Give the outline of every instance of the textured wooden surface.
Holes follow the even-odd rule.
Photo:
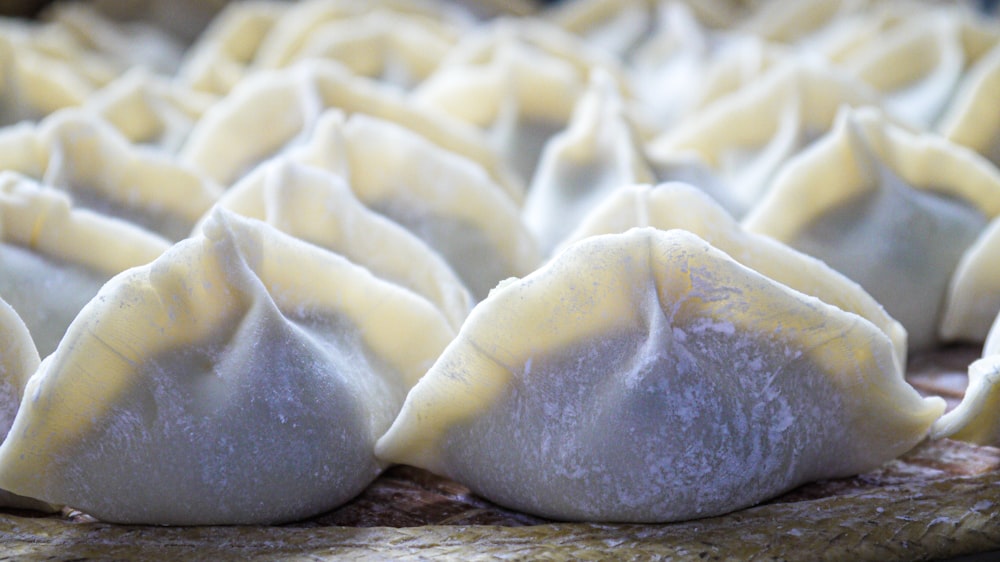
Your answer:
[[[331,513],[285,526],[176,528],[107,525],[70,510],[55,516],[13,512],[0,513],[0,556],[21,559],[192,559],[196,560],[404,558],[457,557],[468,560],[528,556],[546,559],[641,559],[670,556],[708,560],[727,559],[766,560],[932,560],[1000,549],[1000,450],[945,440],[924,443],[908,454],[873,471],[853,478],[808,484],[766,504],[721,517],[669,525],[624,525],[568,524],[549,522],[500,508],[475,496],[461,485],[409,467],[394,467],[354,501]],[[921,391],[944,395],[954,403],[964,390],[963,370],[978,350],[960,348],[913,359],[910,378]]]

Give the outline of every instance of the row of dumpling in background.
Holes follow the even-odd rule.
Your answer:
[[[155,265],[117,277],[96,300],[82,299],[73,307],[88,303],[60,349],[39,370],[31,410],[20,417],[18,440],[5,447],[11,456],[25,446],[51,447],[38,454],[59,459],[50,470],[31,477],[34,466],[17,462],[9,469],[15,489],[29,491],[26,480],[48,486],[30,493],[56,503],[73,503],[108,519],[157,522],[223,522],[276,521],[324,510],[357,492],[386,462],[372,459],[370,447],[395,416],[406,390],[452,339],[472,302],[484,298],[499,278],[526,275],[542,262],[517,213],[517,181],[504,171],[512,159],[498,156],[477,132],[426,108],[422,112],[405,96],[345,72],[342,67],[312,61],[279,71],[262,72],[241,81],[206,113],[183,143],[176,161],[165,153],[157,153],[179,169],[212,178],[218,185],[236,184],[223,195],[211,187],[213,180],[199,180],[212,203],[258,218],[315,244],[310,249],[255,221],[244,221],[218,210],[197,231],[202,233],[171,248]],[[640,137],[620,109],[628,104],[620,96],[613,72],[595,71],[590,92],[578,101],[572,123],[562,135],[546,142],[542,168],[549,175],[533,182],[525,210],[540,208],[530,198],[564,187],[571,190],[567,200],[588,192],[578,179],[601,178],[600,189],[586,203],[553,205],[548,208],[572,228],[609,189],[654,176],[643,176],[647,157]],[[28,140],[14,144],[33,148],[12,168],[53,183],[74,193],[74,202],[98,212],[118,215],[129,203],[142,207],[151,201],[141,191],[112,188],[130,173],[126,165],[156,152],[132,147],[91,118],[57,116],[9,131]],[[414,337],[412,324],[378,320],[397,312],[395,305],[376,303],[363,311],[299,279],[333,278],[333,265],[304,265],[291,258],[277,266],[268,258],[283,252],[307,262],[336,263],[348,278],[370,280],[371,272],[394,283],[383,292],[388,300],[415,304],[422,322],[447,329],[426,331],[432,343],[416,347],[412,357],[394,358],[377,343],[383,330],[389,337]],[[303,465],[316,471],[296,481],[304,486],[291,491],[276,485],[251,509],[231,497],[250,486],[286,477],[289,458],[305,454],[300,427],[314,445],[319,424],[343,429],[340,444],[361,454],[356,474],[366,475],[346,484],[338,481],[330,457],[318,456]],[[856,288],[833,280],[825,290],[802,286],[803,291],[849,312],[861,314],[883,333],[871,375],[899,378],[906,352],[901,329]],[[221,376],[258,361],[260,354],[289,357],[290,368],[280,372],[276,388],[288,390],[288,380],[309,379],[303,394],[276,392],[262,398],[247,389],[264,373],[252,369],[246,378]],[[246,425],[290,448],[265,452],[281,461],[273,472],[254,472],[261,445],[230,427],[212,425],[236,411],[247,410]],[[328,404],[304,401],[304,395],[327,398],[331,387],[350,386],[358,391],[342,406],[354,415],[332,421]],[[724,332],[738,324],[743,344],[748,336],[737,321],[747,304],[740,301],[692,322],[710,321]],[[632,519],[692,517],[705,511],[732,509],[763,497],[726,498],[706,508],[684,503],[693,511],[672,515],[636,515]],[[348,224],[371,233],[378,223],[388,246],[402,249],[398,254],[375,256]],[[10,246],[38,247],[37,240],[59,240],[58,228],[45,228],[45,221],[26,221],[22,242]],[[230,454],[202,472],[177,460],[181,451],[196,457],[219,447]],[[967,188],[964,183],[947,190],[969,196],[970,206],[985,200],[980,211],[990,218],[992,188]],[[187,485],[184,497],[210,498],[192,502],[201,516],[162,496],[163,486]],[[785,486],[824,474],[802,469],[759,488],[766,496]],[[107,480],[94,476],[108,459],[130,452],[133,470],[110,471]],[[107,488],[129,476],[133,492],[122,505],[108,499]],[[623,518],[624,516],[523,507],[561,518]],[[315,245],[331,247],[366,267],[366,274],[318,251]],[[324,218],[323,209],[354,213],[329,222],[331,230],[302,217]],[[904,443],[920,437],[931,417],[928,413],[905,431]],[[867,356],[871,341],[850,338],[851,345],[837,350]],[[100,147],[75,158],[72,154],[51,158],[53,148]],[[65,409],[70,420],[54,418],[49,426],[31,420],[48,418],[49,405]],[[7,179],[17,185],[18,198],[40,190],[16,175]],[[815,395],[795,398],[795,409],[816,410]],[[205,375],[178,383],[170,370],[196,371]],[[136,469],[151,466],[160,467],[149,481],[156,486],[134,481],[145,474]],[[306,402],[310,422],[297,421],[290,411]],[[107,379],[82,357],[108,361]],[[397,227],[375,216],[353,198],[397,220]],[[437,460],[424,465],[472,482]],[[37,217],[57,217],[48,210],[69,208],[65,196]],[[964,162],[950,144],[940,162]],[[809,372],[827,373],[838,369],[819,359]],[[752,431],[784,432],[789,427],[752,424]],[[99,183],[126,197],[101,199]],[[249,343],[267,335],[271,340],[265,349],[254,350]],[[356,401],[378,403],[377,412],[351,407]],[[837,470],[861,470],[879,461],[870,459]],[[58,130],[71,130],[73,141],[59,144]],[[67,259],[65,253],[37,260],[47,265]],[[690,214],[714,213],[689,202],[685,206]],[[399,266],[401,260],[416,261],[419,255],[427,267]],[[325,374],[339,369],[351,375],[330,381]],[[76,429],[78,419],[98,419],[93,433],[89,424]],[[85,291],[94,291],[115,271],[98,281],[89,281]],[[485,373],[475,384],[501,385]],[[591,327],[598,332],[619,328],[598,322]],[[80,120],[90,124],[65,128],[59,122]],[[520,358],[531,372],[535,354]],[[870,177],[873,165],[855,154]],[[612,261],[635,250],[611,251]],[[171,391],[192,399],[170,402]],[[994,172],[978,173],[991,186]],[[12,206],[9,216],[28,217]],[[246,400],[257,400],[256,408],[243,408]],[[649,348],[651,365],[660,350]],[[92,211],[78,214],[94,223]],[[805,345],[794,337],[785,346]],[[157,242],[161,253],[171,240]],[[780,419],[798,419],[800,410]],[[116,444],[103,451],[95,443]],[[765,275],[778,279],[781,272],[769,271]],[[772,387],[765,385],[757,394],[767,394]],[[222,288],[233,288],[232,294],[217,293]],[[814,441],[817,450],[830,442]],[[822,454],[809,461],[823,464]],[[384,381],[404,379],[402,386]],[[291,430],[296,439],[281,439]],[[413,446],[405,439],[396,448]],[[548,351],[540,349],[541,365]],[[193,470],[201,478],[188,480]]]

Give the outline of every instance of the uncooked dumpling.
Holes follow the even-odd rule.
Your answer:
[[[1000,96],[1000,40],[991,50],[976,61],[966,74],[946,113],[937,125],[937,130],[944,136],[955,142],[973,149],[992,161],[995,165],[1000,166],[1000,111],[996,111],[996,101]]]
[[[523,196],[524,186],[515,180],[486,142],[479,131],[440,112],[417,107],[398,90],[352,74],[333,61],[307,60],[285,69],[260,72],[249,78],[208,111],[195,127],[180,153],[181,158],[221,184],[229,186],[261,162],[285,149],[296,146],[310,137],[320,115],[329,108],[337,108],[348,114],[360,113],[395,122],[421,135],[438,146],[471,159],[483,167],[518,202]]]
[[[991,218],[1000,213],[1000,172],[977,154],[936,136],[913,134],[885,122],[876,110],[843,111],[833,132],[786,166],[765,199],[743,223],[746,228],[775,238],[820,259],[862,285],[908,331],[910,350],[935,346],[949,281],[966,249],[974,243]]]
[[[13,172],[0,172],[0,297],[15,309],[28,327],[39,353],[44,357],[54,350],[70,322],[106,281],[125,269],[149,263],[169,247],[169,241],[128,223],[73,207],[69,198],[60,191],[41,186],[31,180]]]
[[[0,132],[0,146],[12,147],[12,152],[2,155],[4,169],[17,171],[30,176],[51,187],[60,189],[70,194],[75,206],[137,224],[170,240],[178,240],[186,237],[197,221],[211,206],[221,194],[221,188],[196,171],[179,163],[158,150],[134,146],[111,126],[98,117],[82,110],[66,109],[50,116],[34,128],[19,126]]]
[[[1000,446],[1000,316],[997,316],[990,330],[983,349],[982,358],[972,363],[968,369],[968,384],[963,399],[957,407],[940,418],[932,427],[932,438],[950,438],[985,445]]]
[[[156,261],[114,277],[82,311],[61,344],[30,380],[24,401],[0,454],[0,486],[19,494],[71,506],[109,522],[164,524],[266,524],[298,519],[326,511],[355,496],[386,466],[373,456],[374,441],[392,422],[407,392],[455,334],[440,313],[426,301],[393,284],[383,282],[340,256],[285,235],[262,223],[218,209],[201,235],[178,243]]]
[[[654,178],[642,152],[641,143],[625,111],[625,104],[611,77],[603,72],[594,72],[587,92],[576,104],[570,126],[547,142],[526,199],[523,211],[524,220],[540,242],[543,252],[547,253],[574,228],[590,209],[609,193],[625,185],[648,182]]]
[[[886,333],[895,346],[900,377],[905,372],[907,351],[907,333],[900,323],[890,317],[881,306],[857,284],[818,260],[770,238],[744,230],[725,210],[699,189],[683,183],[667,183],[655,187],[640,185],[622,187],[606,198],[590,212],[580,225],[563,243],[564,248],[585,238],[603,234],[622,233],[634,227],[654,227],[660,230],[680,229],[693,233],[742,264],[782,284],[846,311],[860,315]]]
[[[322,116],[309,143],[292,152],[295,159],[342,174],[358,199],[371,209],[401,224],[439,253],[462,280],[477,301],[482,299],[499,281],[508,277],[525,275],[537,267],[541,260],[536,242],[521,219],[516,206],[497,184],[474,162],[443,149],[412,131],[391,122],[357,113],[345,121],[343,113],[331,111]]]
[[[940,326],[940,336],[945,341],[956,341],[983,342],[991,326],[1000,311],[1000,276],[997,268],[1000,263],[1000,219],[994,219],[971,246],[965,251],[957,265],[950,280]]]
[[[835,68],[813,60],[790,60],[771,69],[761,78],[730,94],[719,99],[676,127],[668,130],[649,144],[648,153],[659,181],[683,181],[703,188],[714,197],[733,215],[740,218],[757,204],[770,187],[774,176],[785,162],[830,129],[840,106],[874,104],[875,94],[863,85]]]
[[[0,298],[0,442],[5,438],[12,424],[28,380],[38,367],[40,361],[39,356],[27,328],[14,310]],[[10,493],[0,488],[0,507],[10,507],[48,511],[54,509],[50,505]]]
[[[742,266],[691,233],[646,228],[583,240],[528,277],[502,285],[474,310],[454,342],[408,395],[401,414],[375,448],[380,458],[422,467],[459,481],[488,499],[520,511],[566,520],[661,522],[717,515],[755,504],[811,480],[851,475],[871,469],[916,445],[945,407],[941,398],[924,399],[897,374],[892,342],[868,321],[797,292]]]
[[[217,205],[247,217],[262,220],[284,232],[335,252],[368,269],[378,277],[401,285],[428,299],[442,311],[456,331],[472,307],[472,297],[454,272],[436,252],[400,225],[366,208],[352,193],[344,178],[331,172],[281,157],[259,167],[229,190]]]

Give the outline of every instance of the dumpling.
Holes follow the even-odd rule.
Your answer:
[[[351,114],[360,113],[395,122],[416,132],[435,144],[472,160],[480,165],[519,203],[523,197],[524,187],[502,163],[477,130],[440,112],[419,108],[399,91],[352,74],[334,61],[307,60],[285,69],[257,73],[208,110],[192,131],[180,154],[181,160],[190,164],[223,185],[230,185],[264,160],[309,138],[320,115],[328,108],[336,108]]]
[[[898,456],[919,442],[945,407],[941,398],[923,398],[898,375],[891,340],[870,322],[788,288],[741,265],[691,233],[645,229],[587,239],[566,249],[547,265],[523,279],[503,284],[474,309],[461,332],[408,396],[399,417],[375,447],[382,459],[418,466],[448,476],[498,504],[555,519],[636,522],[661,522],[712,516],[755,504],[808,481],[857,474]]]
[[[848,312],[860,315],[882,330],[893,342],[898,360],[898,372],[902,378],[906,366],[907,340],[906,332],[900,323],[890,317],[881,306],[857,284],[818,260],[765,236],[746,231],[704,192],[690,185],[679,183],[669,183],[656,186],[640,185],[622,187],[607,197],[585,217],[578,228],[561,244],[566,248],[585,238],[605,234],[622,233],[636,227],[654,227],[660,230],[680,229],[693,233],[741,264],[784,285]]]
[[[940,325],[940,336],[943,341],[957,341],[980,342],[984,341],[992,323],[1000,311],[1000,277],[997,273],[997,266],[1000,262],[1000,219],[993,219],[972,245],[967,248],[958,263],[950,279]]]
[[[48,186],[65,191],[72,197],[75,206],[132,222],[171,240],[178,240],[187,236],[196,222],[211,206],[221,194],[221,188],[196,171],[178,163],[169,156],[154,149],[133,146],[112,127],[101,119],[82,110],[66,109],[47,118],[35,128],[18,127],[0,132],[0,146],[15,146],[14,151],[1,157],[5,169],[17,171],[35,178]]]
[[[420,106],[443,112],[483,129],[495,150],[524,183],[531,183],[544,143],[566,127],[576,102],[585,90],[592,69],[601,68],[616,78],[620,72],[615,62],[590,51],[576,38],[538,20],[527,21],[504,19],[491,23],[489,27],[460,41],[432,75],[413,91],[413,99]]]
[[[931,438],[950,438],[990,446],[1000,446],[1000,317],[998,315],[991,328],[982,352],[982,358],[972,363],[968,369],[968,384],[964,397],[957,407],[940,418],[932,427]]]
[[[832,125],[841,105],[864,105],[875,103],[875,94],[843,72],[817,61],[805,60],[790,60],[773,68],[757,80],[715,102],[650,142],[647,151],[658,181],[682,181],[703,188],[737,218],[742,217],[759,202],[769,188],[773,177],[785,162],[827,131]]]
[[[925,8],[875,37],[854,55],[842,61],[843,67],[881,92],[883,108],[895,117],[918,128],[934,130],[953,102],[954,96],[961,90],[967,71],[975,64],[978,57],[992,45],[1000,44],[1000,27],[989,31],[977,28],[971,20],[980,19],[978,15],[971,14],[960,6]]]
[[[611,77],[603,72],[594,72],[587,92],[578,101],[568,127],[547,142],[526,198],[522,214],[525,222],[539,240],[543,253],[547,253],[579,223],[587,212],[610,192],[627,184],[651,182],[654,177],[642,151],[642,144],[626,113],[625,104]]]
[[[244,216],[261,220],[286,233],[335,252],[368,269],[378,277],[405,287],[426,298],[439,308],[456,331],[472,308],[472,297],[454,272],[436,252],[400,225],[368,209],[352,193],[344,178],[331,172],[280,157],[257,168],[227,192],[217,205]]]
[[[27,328],[14,310],[0,298],[0,442],[5,438],[13,422],[28,380],[38,367],[40,359]],[[52,506],[33,499],[15,495],[0,488],[0,506],[47,511],[53,510]]]
[[[496,183],[474,162],[443,149],[412,131],[391,122],[356,113],[346,120],[341,112],[329,111],[318,121],[312,140],[289,154],[300,161],[341,174],[357,197],[368,207],[402,225],[441,255],[477,300],[482,299],[501,279],[528,274],[542,262],[537,244],[522,221],[517,207]]]
[[[948,109],[937,125],[937,131],[948,139],[977,151],[998,166],[1000,166],[1000,112],[996,111],[996,100],[1000,95],[1000,40],[986,54],[982,55],[967,72],[958,92],[954,96]]]
[[[294,520],[329,510],[359,493],[386,466],[373,456],[374,441],[392,422],[407,392],[455,335],[442,315],[425,300],[393,284],[383,282],[344,258],[283,234],[262,223],[217,210],[202,235],[178,243],[152,264],[130,270],[112,279],[76,318],[62,343],[29,381],[24,401],[0,453],[0,486],[19,494],[71,506],[108,522],[160,524],[262,524]]]
[[[991,218],[1000,213],[1000,171],[976,154],[937,136],[914,134],[888,124],[876,110],[844,110],[832,131],[812,148],[787,164],[766,197],[743,222],[746,229],[773,237],[823,261],[862,285],[908,331],[910,350],[935,346],[948,283],[965,250],[974,243]]]
[[[81,309],[111,277],[128,268],[147,264],[164,252],[171,244],[166,240],[128,223],[76,208],[63,193],[40,185],[14,172],[0,172],[0,297],[16,310],[28,328],[39,353],[44,357],[55,349],[67,327]]]
[[[336,60],[356,74],[390,83],[408,90],[430,75],[456,42],[461,28],[443,19],[441,15],[427,8],[433,4],[376,2],[312,2],[301,3],[278,21],[257,52],[254,63],[257,68],[278,68],[288,66],[299,60],[317,58]]]
[[[216,100],[216,96],[202,92],[195,91],[152,74],[140,67],[126,73],[100,90],[88,96],[83,108],[96,113],[118,130],[130,143],[152,145],[171,153],[177,153],[196,122]]]

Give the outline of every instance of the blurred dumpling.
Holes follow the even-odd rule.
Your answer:
[[[960,259],[950,280],[940,325],[940,335],[943,341],[953,341],[958,340],[978,343],[984,341],[992,323],[1000,312],[1000,278],[997,268],[1000,263],[1000,219],[995,217],[972,245],[968,247]]]
[[[39,356],[27,328],[14,309],[0,298],[0,443],[5,438],[12,424],[29,378],[36,370],[40,361]],[[10,507],[48,511],[53,510],[53,506],[31,499],[16,495],[0,489],[0,507]]]
[[[621,75],[616,63],[591,51],[573,36],[538,20],[501,19],[475,34],[469,33],[453,49],[433,74],[414,90],[413,98],[420,106],[443,112],[485,130],[493,148],[525,184],[531,182],[542,148],[551,137],[566,127],[576,102],[585,90],[591,71],[599,68],[616,78]]]
[[[130,143],[154,146],[175,154],[182,145],[196,122],[216,100],[216,96],[202,92],[195,91],[148,72],[140,67],[128,72],[87,98],[84,108],[98,114],[122,134]]]
[[[862,84],[835,68],[812,60],[790,60],[773,68],[757,80],[715,102],[650,142],[647,151],[659,181],[683,181],[703,188],[737,218],[744,216],[766,193],[774,176],[785,162],[827,131],[832,125],[841,105],[864,105],[874,103],[876,96]]]
[[[941,417],[932,427],[931,438],[950,438],[995,447],[1000,446],[1000,316],[997,316],[986,339],[981,358],[973,362],[968,369],[968,384],[963,399],[955,409]]]
[[[0,453],[0,486],[16,493],[74,507],[108,522],[163,524],[263,524],[299,519],[328,510],[358,494],[386,465],[373,457],[373,442],[392,422],[407,392],[454,336],[444,317],[426,301],[393,284],[383,282],[340,256],[285,235],[262,223],[217,210],[201,235],[178,243],[150,265],[132,269],[112,279],[74,321],[60,347],[46,359],[28,385],[24,401]]]
[[[476,300],[482,299],[501,279],[528,274],[541,263],[538,246],[521,219],[518,208],[495,182],[474,162],[443,149],[417,134],[394,123],[362,114],[355,114],[345,120],[341,112],[331,111],[322,115],[309,142],[290,153],[294,159],[338,173],[343,176],[358,199],[371,209],[399,223],[439,253],[464,283]]]
[[[605,234],[622,233],[636,227],[654,227],[660,230],[682,229],[696,235],[742,264],[775,281],[841,309],[861,316],[881,329],[892,341],[896,351],[900,376],[904,374],[907,354],[906,332],[900,323],[891,318],[881,306],[857,284],[818,260],[770,238],[747,231],[704,192],[690,185],[679,183],[667,183],[655,187],[640,185],[623,187],[606,198],[586,216],[580,225],[562,244],[567,247],[585,238]]]
[[[326,170],[297,163],[287,158],[279,158],[257,168],[227,192],[217,205],[244,216],[261,220],[286,233],[335,252],[368,269],[378,277],[405,287],[426,298],[440,309],[454,329],[458,329],[472,307],[472,297],[459,278],[436,252],[400,225],[368,209],[352,193],[344,178]]]
[[[16,310],[28,328],[42,358],[55,350],[67,327],[81,309],[111,277],[128,268],[149,263],[169,247],[169,241],[131,224],[74,207],[69,199],[60,191],[41,186],[31,180],[13,172],[0,172],[0,297]]]
[[[502,285],[475,308],[457,337],[408,396],[399,417],[375,447],[382,459],[423,467],[469,486],[473,491],[510,508],[557,519],[641,522],[661,522],[716,515],[752,505],[811,480],[851,475],[871,469],[916,445],[945,407],[941,398],[922,399],[896,371],[893,345],[883,332],[864,319],[794,291],[741,265],[692,234],[678,230],[664,232],[648,228],[583,240],[528,277]]]
[[[1000,98],[1000,39],[989,52],[980,57],[968,71],[946,112],[941,118],[936,127],[937,131],[950,140],[976,151],[1000,167],[1000,111],[996,111],[996,99]]]
[[[568,127],[547,142],[526,198],[522,213],[526,224],[539,240],[543,253],[547,254],[574,228],[590,209],[609,193],[625,185],[652,181],[653,176],[642,150],[642,145],[625,111],[625,105],[611,77],[603,72],[594,72],[587,92],[578,101]]]
[[[876,110],[844,110],[832,132],[786,166],[766,197],[743,222],[746,228],[775,238],[820,259],[862,285],[907,329],[911,350],[935,345],[948,284],[965,250],[974,243],[991,218],[1000,213],[1000,172],[980,156],[937,136],[914,134],[887,123]]]
[[[46,185],[63,190],[71,196],[75,206],[135,223],[170,240],[178,240],[186,237],[197,221],[211,206],[221,194],[221,189],[198,172],[177,162],[168,155],[155,149],[134,146],[111,126],[98,117],[81,110],[67,109],[50,116],[33,129],[28,127],[9,128],[0,132],[0,146],[13,146],[14,152],[0,156],[4,165],[3,169],[12,170],[34,177]]]
[[[310,138],[319,117],[326,109],[335,108],[350,114],[360,113],[395,122],[419,134],[438,146],[466,157],[482,166],[518,203],[523,197],[524,186],[517,182],[488,145],[479,131],[440,112],[417,107],[398,90],[352,74],[334,61],[307,60],[285,69],[260,72],[247,80],[207,111],[191,133],[180,154],[180,158],[223,185],[230,185],[263,161]]]

